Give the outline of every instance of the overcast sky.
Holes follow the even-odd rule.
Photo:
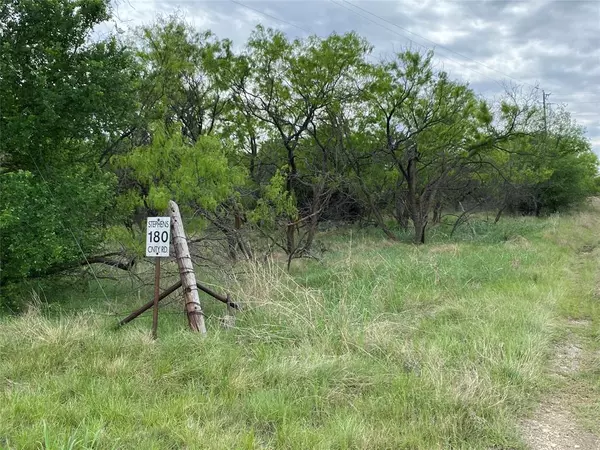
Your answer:
[[[600,155],[600,0],[527,0],[523,1],[499,0],[278,0],[113,0],[116,23],[107,27],[125,29],[152,22],[157,16],[177,12],[183,13],[189,23],[200,29],[210,29],[220,38],[228,38],[241,47],[257,23],[280,29],[292,37],[302,37],[311,34],[326,36],[333,32],[341,33],[354,30],[369,40],[375,46],[374,57],[389,56],[395,51],[408,47],[418,50],[433,48],[438,62],[454,78],[469,82],[476,92],[491,97],[502,92],[501,83],[518,83],[528,89],[539,86],[538,95],[541,103],[542,90],[550,94],[547,100],[550,104],[565,103],[575,119],[586,128],[595,152]]]

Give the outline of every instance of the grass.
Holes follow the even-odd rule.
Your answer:
[[[83,304],[72,290],[53,294],[72,299],[62,306],[38,304],[21,317],[0,319],[0,448],[100,448],[215,448],[331,448],[466,449],[523,448],[518,419],[530,413],[541,396],[570,383],[554,381],[546,374],[555,343],[570,332],[569,320],[586,320],[592,325],[576,329],[591,356],[571,389],[589,398],[578,407],[578,417],[589,430],[598,431],[600,387],[599,334],[600,312],[598,268],[600,212],[594,209],[567,217],[503,219],[497,226],[479,219],[450,239],[444,225],[432,231],[431,244],[419,247],[388,242],[372,231],[333,230],[320,237],[328,249],[322,261],[296,260],[289,275],[276,263],[246,267],[243,275],[228,281],[228,288],[250,308],[238,317],[234,330],[221,329],[216,316],[224,314],[223,305],[205,299],[209,333],[205,339],[186,331],[184,317],[173,304],[161,311],[158,342],[149,338],[150,318],[145,316],[115,332],[116,317],[97,313],[131,310],[146,300],[147,290],[138,299],[122,284],[104,287],[110,301],[99,300],[93,283]]]

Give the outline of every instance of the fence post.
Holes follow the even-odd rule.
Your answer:
[[[171,220],[172,232],[176,258],[179,269],[185,300],[185,308],[187,315],[190,329],[194,331],[206,334],[206,330],[204,318],[199,298],[197,284],[190,254],[178,205],[173,201],[169,201],[169,213]]]

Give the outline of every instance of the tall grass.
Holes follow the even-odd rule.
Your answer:
[[[43,305],[31,308],[27,315],[0,321],[0,447],[10,448],[356,448],[457,449],[522,448],[517,422],[526,413],[546,386],[544,372],[557,331],[556,318],[567,309],[574,286],[579,220],[599,221],[595,211],[585,220],[583,215],[546,219],[510,219],[495,225],[478,220],[451,239],[443,226],[434,232],[430,246],[393,245],[369,232],[334,231],[323,239],[329,249],[322,261],[300,261],[289,275],[277,262],[250,266],[228,286],[247,305],[231,331],[220,328],[218,320],[208,317],[209,333],[206,339],[185,330],[183,315],[162,313],[158,341],[150,340],[147,316],[115,332],[112,326],[117,318],[95,314],[102,308],[88,304],[77,313],[52,313]],[[207,304],[208,316],[222,313],[222,304]],[[139,300],[132,298],[120,308],[132,308]],[[590,283],[595,280],[577,278],[577,284]]]

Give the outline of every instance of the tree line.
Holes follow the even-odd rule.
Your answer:
[[[143,218],[164,213],[169,198],[177,201],[191,222],[222,235],[230,259],[256,259],[256,240],[285,253],[289,261],[310,254],[321,221],[372,223],[390,239],[399,240],[398,230],[411,230],[414,243],[426,243],[428,228],[440,222],[445,211],[495,210],[497,221],[503,212],[536,215],[566,209],[598,191],[598,161],[582,129],[562,106],[550,113],[540,108],[537,92],[510,85],[499,99],[486,99],[436,66],[433,53],[403,51],[373,63],[370,43],[355,32],[292,40],[280,31],[257,26],[242,49],[236,52],[231,41],[190,27],[178,16],[163,18],[123,36],[93,39],[92,28],[111,18],[108,0],[4,0],[0,6],[0,213],[2,298],[6,298],[23,280],[61,273],[84,263],[105,263],[128,270],[143,238]]]

